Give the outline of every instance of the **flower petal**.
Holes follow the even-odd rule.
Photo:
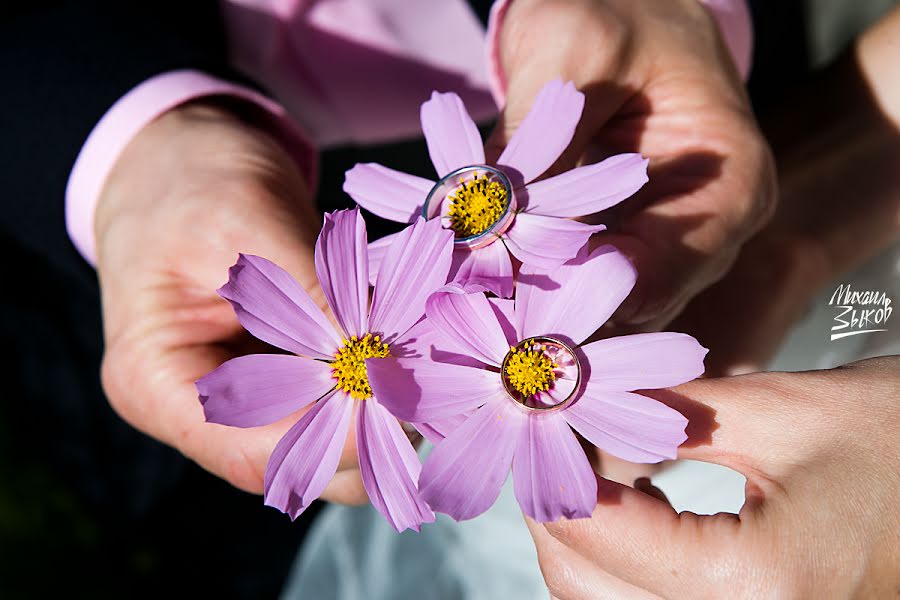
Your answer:
[[[368,262],[369,284],[373,287],[377,280],[377,276],[384,258],[393,242],[403,233],[399,232],[394,234],[390,234],[368,244]]]
[[[229,270],[229,281],[218,290],[219,295],[231,303],[242,326],[258,339],[296,354],[318,358],[330,359],[341,341],[328,319],[297,281],[281,267],[261,257],[241,254],[236,263]]]
[[[481,368],[442,363],[420,358],[385,358],[367,360],[366,365],[369,381],[375,395],[386,409],[398,418],[410,422],[426,422],[452,417],[479,407],[503,392],[501,377],[498,373]]]
[[[508,346],[512,346],[516,345],[518,341],[515,326],[515,303],[512,299],[490,298],[488,300],[505,336]]]
[[[426,423],[411,423],[428,441],[435,445],[443,441],[451,432],[464,423],[469,416],[475,412],[471,411],[448,418]]]
[[[471,118],[459,96],[454,93],[445,93],[433,92],[431,98],[422,105],[420,113],[422,128],[432,162],[440,178],[461,167],[485,163],[483,143],[477,127]]]
[[[549,270],[523,265],[518,279],[516,305],[517,329],[520,339],[543,335],[557,336],[577,345],[596,331],[613,313],[630,292],[636,280],[636,273],[630,262],[613,247],[608,245],[600,247],[589,253],[585,246],[576,258],[555,269]]]
[[[316,244],[315,255],[316,272],[327,301],[337,321],[347,338],[354,335],[361,336],[366,333],[368,300],[368,266],[366,225],[358,209],[326,213],[323,227]]]
[[[357,424],[357,443],[361,475],[365,489],[374,507],[384,516],[398,533],[408,528],[419,531],[422,523],[434,522],[436,516],[421,498],[416,488],[421,468],[416,452],[397,420],[382,407],[374,397],[360,403]]]
[[[420,494],[435,511],[446,513],[457,520],[471,519],[487,510],[496,499],[508,475],[519,433],[524,425],[525,415],[506,398],[499,397],[478,410],[434,448],[425,461],[419,481]]]
[[[596,213],[606,209],[633,195],[648,181],[647,170],[648,161],[638,153],[615,155],[596,164],[579,167],[547,179],[526,185],[527,205],[525,213],[559,217],[580,217]]]
[[[515,221],[505,234],[504,238],[511,253],[523,263],[549,269],[553,269],[575,257],[579,251],[587,242],[592,234],[606,229],[605,225],[590,225],[562,218],[521,213],[516,216]]]
[[[239,427],[254,427],[272,423],[319,399],[335,387],[331,366],[326,362],[295,356],[283,355],[258,354],[237,357],[226,362],[196,382],[200,400],[207,422]]]
[[[343,190],[360,206],[385,219],[403,223],[412,223],[420,216],[426,197],[434,185],[433,181],[391,169],[376,163],[359,163],[346,172]]]
[[[462,289],[451,284],[430,296],[426,303],[426,314],[433,327],[445,336],[450,342],[461,350],[486,364],[499,366],[509,349],[504,333],[484,293],[465,293]]]
[[[513,290],[513,270],[509,251],[501,240],[497,240],[487,246],[473,250],[463,248],[455,249],[453,253],[453,263],[450,270],[450,279],[462,284],[471,283],[480,284],[502,298],[508,298],[512,296]]]
[[[566,421],[592,444],[608,453],[628,461],[640,463],[656,463],[666,459],[676,459],[678,446],[686,440],[685,428],[688,421],[683,415],[658,401],[631,392],[616,392],[600,389],[593,382],[589,382],[581,396],[571,405],[561,412]]]
[[[353,401],[344,392],[336,391],[315,404],[285,435],[279,442],[269,460],[265,475],[265,504],[277,508],[295,520],[313,501],[319,497],[336,472],[340,457],[345,444],[353,409]]]
[[[497,162],[510,176],[515,187],[532,181],[542,174],[555,162],[570,143],[581,116],[584,104],[584,95],[575,89],[573,82],[564,83],[558,79],[546,84],[537,95],[531,109],[513,135]]]
[[[597,500],[597,480],[583,449],[567,423],[558,412],[544,415],[530,414],[519,434],[512,465],[514,488],[515,495],[524,513],[536,521],[544,523],[558,520],[563,517],[571,519],[590,517]]]
[[[396,237],[383,258],[374,292],[369,321],[369,330],[382,333],[390,341],[409,330],[424,314],[426,298],[446,283],[450,267],[453,242],[453,233],[443,228],[439,220],[427,221],[420,217],[414,224],[408,227]]]
[[[596,389],[616,391],[630,391],[642,389],[655,389],[677,385],[693,380],[704,373],[703,360],[708,351],[689,335],[671,332],[660,332],[629,335],[601,340],[581,347],[590,365],[590,378]]]

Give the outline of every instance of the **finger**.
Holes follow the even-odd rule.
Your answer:
[[[799,319],[808,306],[812,291],[818,288],[819,274],[825,270],[826,259],[818,245],[788,236],[774,235],[765,231],[744,246],[737,261],[725,277],[693,299],[686,309],[673,323],[672,329],[689,333],[710,349],[706,364],[708,375],[740,374],[758,371],[772,358],[793,323]]]
[[[740,523],[735,515],[718,515],[711,517],[699,517],[690,513],[678,514],[664,502],[626,486],[599,479],[598,502],[590,519],[563,520],[545,525],[546,530],[557,540],[586,559],[597,568],[633,586],[663,597],[718,597],[714,593],[717,580],[737,566],[739,560],[734,551]]]
[[[368,503],[369,499],[364,487],[360,470],[357,465],[346,470],[339,470],[333,479],[326,487],[322,494],[321,499],[327,501],[350,505],[362,505]]]
[[[308,407],[267,426],[251,428],[230,427],[206,422],[194,382],[232,356],[223,349],[212,346],[189,347],[160,351],[165,345],[154,337],[166,334],[158,332],[146,332],[137,343],[121,337],[105,356],[102,375],[105,389],[113,407],[127,422],[147,434],[177,449],[209,471],[243,490],[253,493],[262,493],[267,462],[276,445],[291,426],[307,411]],[[346,469],[357,466],[356,437],[351,434],[347,438],[338,469]],[[145,353],[133,347],[133,343],[144,344],[157,350]],[[134,389],[148,390],[137,403],[134,397]]]
[[[706,142],[708,147],[677,147],[662,153],[646,139],[666,133],[677,138],[684,135],[678,131],[646,133],[637,150],[650,158],[649,183],[622,207],[618,222],[610,223],[609,243],[613,243],[629,256],[640,274],[636,288],[613,318],[621,324],[638,325],[664,316],[667,323],[698,293],[725,275],[735,260],[742,245],[769,220],[775,205],[774,169],[770,153],[754,128],[733,119],[728,121],[734,129],[744,132],[744,140],[729,139]]]
[[[628,93],[611,82],[593,84],[586,88],[578,88],[586,97],[583,111],[568,145],[546,172],[548,176],[571,169],[576,166],[596,134],[603,126],[628,99]],[[507,104],[502,111],[495,127],[485,143],[486,160],[491,163],[496,162],[498,158],[533,107],[535,98],[543,86],[558,75],[536,72],[537,67],[531,65],[527,71],[512,78],[508,89]]]
[[[618,600],[624,598],[636,600],[653,600],[659,597],[625,582],[600,569],[583,556],[569,548],[549,534],[544,527],[526,516],[525,520],[535,543],[540,568],[551,597],[561,600]]]
[[[622,83],[628,44],[626,29],[619,19],[594,3],[587,1],[561,3],[519,3],[511,5],[501,32],[501,63],[507,79],[506,101],[497,124],[486,144],[486,156],[489,162],[496,159],[531,109],[535,97],[543,86],[555,78],[574,82],[577,89],[586,94],[584,110],[570,145],[552,168],[551,172],[573,167],[595,133],[627,100],[639,85]],[[534,23],[540,23],[541,32],[554,33],[555,44],[535,44]],[[585,42],[590,44],[589,51],[585,52]]]

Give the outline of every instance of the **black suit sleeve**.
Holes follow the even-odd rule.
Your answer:
[[[94,276],[69,241],[64,224],[64,191],[70,170],[81,147],[93,127],[114,102],[139,83],[159,73],[180,68],[193,68],[235,81],[239,77],[227,67],[224,33],[217,2],[204,0],[102,1],[98,0],[36,1],[15,9],[0,22],[0,170],[3,184],[0,202],[0,233],[7,242],[42,257],[61,270],[79,272],[88,281]]]

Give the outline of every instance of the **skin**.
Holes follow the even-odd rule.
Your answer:
[[[900,140],[900,80],[894,67],[900,36],[900,9],[896,9],[858,39],[845,56],[821,73],[809,86],[796,92],[777,113],[765,116],[764,123],[778,162],[781,201],[771,223],[743,247],[737,262],[725,278],[698,296],[671,327],[694,334],[710,350],[706,365],[708,374],[717,375],[758,371],[771,359],[789,328],[802,315],[821,288],[877,255],[900,237]]]
[[[114,409],[134,427],[180,450],[203,467],[247,492],[262,493],[266,463],[278,440],[303,411],[264,428],[240,429],[205,423],[194,382],[226,360],[242,354],[274,351],[250,336],[239,324],[230,305],[215,293],[240,252],[263,255],[291,272],[322,308],[326,305],[314,272],[313,252],[320,219],[312,207],[308,186],[283,148],[255,125],[247,108],[212,104],[189,104],[169,112],[141,130],[118,160],[100,198],[95,220],[106,349],[102,369],[103,386]],[[338,474],[322,497],[335,501],[360,502],[365,500],[356,462],[355,437],[349,436]]]
[[[714,21],[696,0],[661,2],[640,0],[518,0],[511,4],[500,34],[499,55],[508,82],[507,101],[499,124],[488,143],[488,154],[496,157],[525,115],[542,84],[554,78],[573,81],[586,95],[585,109],[573,142],[550,172],[558,172],[620,152],[639,152],[650,159],[649,183],[634,197],[601,219],[612,231],[604,241],[615,245],[628,255],[640,274],[635,290],[613,318],[628,329],[658,330],[666,324],[701,290],[720,278],[733,262],[741,245],[765,223],[775,206],[775,173],[772,158],[753,116],[747,96]]]
[[[900,519],[895,506],[900,493],[900,459],[895,451],[900,417],[895,395],[900,386],[900,357],[867,360],[833,370],[798,373],[763,373],[718,379],[698,380],[655,395],[673,407],[696,417],[679,457],[718,463],[736,470],[747,476],[746,503],[739,515],[699,516],[688,512],[677,514],[658,491],[641,481],[642,491],[601,479],[597,504],[591,518],[544,525],[528,522],[537,547],[541,568],[552,597],[564,600],[615,598],[894,598],[900,589]]]

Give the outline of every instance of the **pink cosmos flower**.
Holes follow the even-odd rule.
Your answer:
[[[590,516],[597,499],[597,481],[573,429],[600,449],[629,461],[648,463],[675,458],[677,448],[685,439],[686,420],[680,413],[655,400],[632,392],[677,385],[702,375],[705,350],[692,336],[676,333],[649,333],[612,338],[580,345],[605,322],[632,290],[637,275],[628,260],[610,245],[591,252],[585,247],[576,258],[553,270],[527,265],[520,270],[515,300],[490,300],[482,293],[468,293],[465,287],[452,283],[428,298],[425,322],[442,335],[445,346],[435,346],[423,357],[369,361],[369,380],[381,402],[400,418],[412,421],[438,420],[461,414],[469,416],[440,442],[426,460],[419,480],[419,492],[434,510],[446,513],[458,520],[471,518],[485,511],[496,499],[511,467],[516,498],[525,514],[540,522]]]
[[[375,163],[359,164],[346,173],[344,189],[359,205],[384,218],[409,224],[421,215],[430,218],[440,215],[445,227],[455,232],[451,279],[459,282],[478,281],[503,298],[513,295],[513,266],[510,253],[522,263],[548,268],[556,267],[574,257],[592,233],[605,229],[602,225],[589,225],[571,219],[603,211],[633,194],[647,181],[647,160],[637,154],[623,154],[535,182],[558,158],[571,141],[583,109],[584,97],[572,84],[556,80],[547,84],[538,94],[532,108],[493,167],[486,164],[482,141],[475,125],[457,94],[435,92],[421,107],[422,128],[439,182],[396,171]],[[392,242],[392,235],[370,243],[370,275],[377,273],[382,257]]]
[[[242,325],[255,336],[294,355],[251,355],[234,358],[196,382],[207,421],[238,427],[253,427],[272,423],[311,404],[313,405],[281,439],[270,458],[265,475],[265,503],[296,518],[320,495],[335,474],[354,412],[356,416],[356,440],[363,483],[372,503],[399,532],[434,520],[434,515],[415,489],[422,465],[400,424],[372,393],[366,373],[366,359],[405,354],[406,333],[422,318],[427,297],[446,282],[451,260],[451,234],[437,224],[420,219],[400,233],[384,256],[370,307],[366,227],[358,209],[327,214],[314,251],[317,276],[338,325],[334,327],[296,280],[281,268],[262,257],[242,255],[229,272],[229,280],[218,292],[231,303]]]

